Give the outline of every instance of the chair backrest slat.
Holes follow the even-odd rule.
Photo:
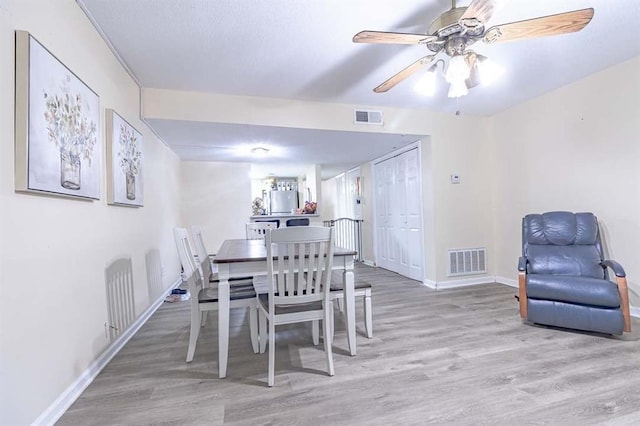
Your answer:
[[[314,287],[310,283],[317,282],[322,282],[316,279],[318,275],[316,275],[320,272],[318,267],[320,264],[318,255],[322,252],[322,250],[318,243],[308,243],[308,251],[309,255],[308,260],[308,270],[307,277],[311,279],[307,280],[306,292],[310,294],[314,291]]]

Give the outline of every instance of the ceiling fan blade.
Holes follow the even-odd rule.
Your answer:
[[[353,42],[358,43],[375,43],[398,44],[424,44],[438,39],[437,37],[421,34],[402,33],[374,31],[362,31],[353,36]]]
[[[458,21],[461,25],[472,28],[485,23],[491,18],[496,4],[496,0],[473,0],[464,13]]]
[[[541,37],[576,32],[582,30],[592,19],[594,12],[593,8],[579,10],[515,22],[500,25],[489,28],[486,32],[483,41],[487,43],[501,42],[529,38]]]
[[[435,56],[436,55],[428,55],[416,61],[399,72],[391,77],[381,84],[375,88],[374,87],[374,92],[378,93],[382,93],[388,91],[396,85],[410,76],[432,62]]]

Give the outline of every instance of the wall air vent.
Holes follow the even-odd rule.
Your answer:
[[[381,111],[361,110],[355,110],[355,124],[368,124],[383,125],[383,116]]]
[[[448,250],[448,276],[456,276],[477,274],[482,273],[486,273],[486,248],[472,248],[466,249]]]

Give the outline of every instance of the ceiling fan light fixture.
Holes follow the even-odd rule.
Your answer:
[[[479,78],[482,85],[487,86],[493,83],[499,79],[504,75],[504,69],[494,62],[485,57],[481,55],[478,55],[477,68],[478,68]]]
[[[435,92],[436,87],[436,83],[437,71],[436,65],[432,65],[420,80],[418,81],[414,87],[414,90],[418,93],[422,95],[429,96],[433,96]]]

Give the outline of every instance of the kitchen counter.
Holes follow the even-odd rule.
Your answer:
[[[250,220],[253,221],[257,219],[279,219],[302,218],[319,218],[321,215],[317,214],[282,214],[260,215],[254,215],[250,216]]]

